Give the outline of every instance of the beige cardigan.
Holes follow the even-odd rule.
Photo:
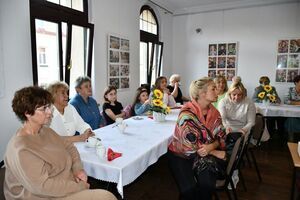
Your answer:
[[[85,185],[82,181],[77,183],[73,177],[73,173],[83,168],[81,163],[79,154],[73,144],[64,139],[55,133],[52,129],[43,126],[38,135],[30,135],[22,136],[14,135],[8,143],[4,161],[6,166],[6,171],[4,185],[4,193],[7,200],[18,199],[30,200],[47,199],[58,197],[63,197],[73,193],[81,191],[85,189]]]

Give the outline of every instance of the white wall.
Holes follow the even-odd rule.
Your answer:
[[[287,38],[300,37],[300,5],[296,3],[291,3],[287,4],[281,4],[266,6],[236,9],[212,12],[208,12],[192,15],[174,16],[173,21],[173,71],[182,74],[183,89],[187,92],[190,81],[200,77],[207,76],[208,64],[208,44],[215,42],[239,41],[238,62],[238,75],[241,76],[244,83],[248,90],[249,96],[252,96],[255,87],[259,84],[258,80],[260,76],[265,75],[269,76],[271,80],[271,84],[276,87],[280,96],[284,95],[287,87],[293,85],[288,83],[275,83],[276,49],[278,39]],[[202,33],[196,35],[195,28],[202,28]]]
[[[0,125],[1,129],[0,134],[0,159],[2,161],[7,142],[20,126],[19,122],[15,116],[11,108],[11,101],[16,90],[32,84],[31,48],[29,0],[24,1],[14,0],[0,0],[0,73],[2,73],[0,77],[5,77],[0,81],[4,89],[4,97],[0,97]],[[139,84],[139,15],[141,6],[148,1],[132,0],[89,0],[91,8],[90,13],[91,22],[95,24],[94,45],[94,66],[93,73],[94,97],[102,104],[103,89],[107,86],[107,34],[112,33],[127,37],[130,41],[130,89],[125,91],[120,91],[117,96],[124,106],[132,102],[135,91]],[[169,74],[172,61],[171,55],[172,47],[172,16],[163,12],[154,6],[161,24],[160,34],[165,43],[164,58],[165,67],[164,74]]]
[[[0,160],[2,160],[6,145],[11,136],[15,133],[20,124],[11,109],[11,101],[15,91],[20,88],[32,84],[31,50],[30,37],[29,5],[28,1],[10,0],[0,0],[0,39],[2,42],[2,51],[0,51],[3,66],[4,88],[4,97],[0,97],[0,125],[1,129],[0,134]]]

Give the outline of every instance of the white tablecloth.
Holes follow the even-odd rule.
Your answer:
[[[177,117],[179,113],[179,109],[171,111],[171,114],[167,115],[165,122],[155,122],[154,120],[147,117],[142,117],[142,120],[137,120],[133,118],[127,119],[125,121],[128,126],[122,135],[119,130],[114,124],[98,129],[94,131],[97,137],[102,139],[102,143],[107,149],[110,148],[117,152],[121,152],[123,156],[111,161],[107,161],[107,159],[101,159],[97,156],[95,148],[87,147],[85,143],[81,142],[75,144],[79,152],[85,169],[88,175],[97,179],[105,181],[117,183],[117,189],[123,198],[123,186],[124,186],[132,182],[144,172],[147,168],[158,160],[158,158],[167,152],[167,148],[174,130]]]
[[[260,103],[256,103],[257,112],[260,113],[265,116],[291,117],[300,117],[300,106],[288,105],[284,104],[276,105],[265,105]]]

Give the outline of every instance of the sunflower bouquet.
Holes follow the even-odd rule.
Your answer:
[[[258,98],[263,101],[267,101],[268,103],[268,101],[272,103],[275,103],[277,98],[276,95],[275,91],[272,86],[268,85],[264,85],[263,88],[263,90],[259,93],[258,94]]]
[[[150,108],[151,111],[154,112],[161,113],[166,115],[166,114],[170,113],[170,107],[167,106],[163,101],[163,94],[160,90],[156,89],[153,92],[152,96],[152,100]]]

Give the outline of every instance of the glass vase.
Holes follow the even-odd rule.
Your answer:
[[[153,117],[154,121],[158,122],[162,122],[165,121],[166,115],[165,114],[153,111]]]

